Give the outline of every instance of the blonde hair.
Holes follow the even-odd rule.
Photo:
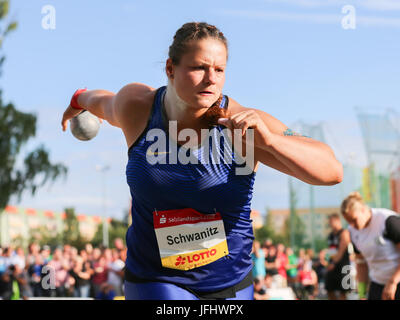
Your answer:
[[[359,192],[355,191],[356,192],[351,192],[343,201],[341,205],[341,211],[342,215],[346,215],[347,214],[351,211],[354,210],[355,207],[364,206],[365,204],[361,195]]]

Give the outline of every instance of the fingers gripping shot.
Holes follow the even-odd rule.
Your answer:
[[[100,122],[98,118],[89,112],[83,111],[79,114],[71,119],[71,124],[70,126],[72,134],[78,139],[84,141],[90,140],[94,138],[97,134],[100,126]]]
[[[82,141],[92,140],[97,134],[99,130],[100,126],[100,119],[94,115],[80,107],[77,101],[79,94],[87,90],[85,89],[78,89],[74,94],[70,103],[70,107],[66,111],[63,118],[62,123],[64,132],[66,128],[67,118],[73,116],[71,120],[70,128],[72,133],[74,137]]]
[[[342,181],[342,166],[327,145],[307,137],[287,133],[292,131],[276,118],[260,110],[243,106],[223,93],[227,71],[228,43],[223,33],[215,26],[202,22],[189,22],[178,29],[173,39],[165,65],[168,84],[157,89],[141,83],[129,83],[116,93],[103,90],[77,91],[70,105],[63,115],[62,126],[65,132],[68,121],[82,111],[77,106],[121,129],[125,135],[128,151],[126,175],[132,198],[132,223],[127,232],[127,248],[125,296],[130,299],[253,299],[251,250],[254,237],[250,215],[254,181],[260,163],[311,184],[320,185],[333,185]]]

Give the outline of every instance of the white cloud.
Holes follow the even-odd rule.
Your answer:
[[[396,0],[263,0],[270,4],[286,4],[296,6],[309,8],[338,6],[351,5],[355,6],[357,8],[361,8],[373,11],[396,11],[400,10],[400,1]]]
[[[287,12],[267,11],[245,10],[224,10],[220,12],[222,15],[252,19],[259,19],[277,21],[302,22],[320,24],[337,24],[340,29],[341,27],[341,21],[344,15],[339,12],[338,14],[310,13],[299,13]],[[400,19],[398,18],[381,17],[371,16],[365,16],[357,14],[356,19],[357,26],[376,27],[393,27],[400,28]]]
[[[263,1],[272,4],[285,4],[298,6],[305,7],[316,7],[341,5],[346,1],[342,0],[265,0]],[[349,2],[348,0],[347,3]]]
[[[385,11],[396,11],[400,10],[400,1],[396,0],[358,0],[360,1],[356,1],[356,5],[370,10]]]
[[[336,23],[340,24],[341,15],[337,14],[316,14],[298,13],[278,12],[266,11],[244,10],[225,10],[222,12],[224,15],[233,16],[253,19],[255,18],[268,20],[289,21],[307,22],[322,23],[327,23],[329,24]]]

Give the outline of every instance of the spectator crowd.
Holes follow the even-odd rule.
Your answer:
[[[59,297],[90,298],[104,300],[111,300],[119,296],[123,296],[123,282],[126,254],[126,248],[122,240],[118,238],[114,241],[114,248],[102,248],[94,247],[89,243],[81,250],[67,244],[53,249],[45,245],[41,247],[36,243],[30,243],[26,253],[22,247],[15,248],[11,246],[0,248],[0,299],[11,300],[28,299],[34,297]]]
[[[124,294],[123,285],[126,254],[126,248],[122,240],[117,238],[114,243],[114,248],[94,247],[88,242],[81,250],[67,244],[51,249],[48,245],[41,246],[36,243],[30,243],[26,251],[21,247],[0,247],[0,299],[7,300],[30,299],[34,297],[62,298],[66,297],[111,300]],[[253,244],[252,258],[253,262],[254,298],[258,300],[266,300],[274,298],[271,292],[275,289],[291,288],[295,299],[308,300],[326,295],[324,288],[324,281],[329,263],[329,250],[325,249],[320,251],[317,256],[311,249],[300,249],[296,255],[291,247],[286,247],[282,244],[273,244],[270,239],[261,244],[256,239]]]
[[[254,296],[255,300],[266,300],[274,298],[270,293],[276,289],[291,288],[295,299],[304,300],[312,300],[318,297],[320,298],[327,295],[324,289],[324,281],[329,263],[328,249],[321,250],[316,256],[312,249],[299,249],[296,255],[291,247],[286,247],[282,244],[273,244],[271,240],[266,240],[262,245],[259,241],[255,240],[253,244],[252,258],[253,262]]]

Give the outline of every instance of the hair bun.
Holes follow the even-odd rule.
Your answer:
[[[363,197],[362,196],[358,191],[353,191],[355,192],[351,192],[348,196],[350,198],[354,198],[354,199],[359,201],[363,201]]]

